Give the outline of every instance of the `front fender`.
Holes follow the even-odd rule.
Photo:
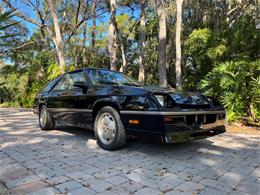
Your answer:
[[[119,99],[117,98],[120,98],[115,96],[113,97],[114,96],[110,97],[101,98],[95,101],[92,107],[93,111],[95,108],[96,107],[101,104],[104,105],[102,104],[109,105],[113,105],[114,108],[115,106],[117,110],[119,110],[123,107],[121,107]]]

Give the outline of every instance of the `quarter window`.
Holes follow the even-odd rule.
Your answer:
[[[81,70],[80,72],[68,73],[64,75],[64,76],[54,88],[53,90],[68,90],[76,88],[76,87],[73,86],[74,82],[79,81],[87,82],[86,81],[86,80],[84,76],[84,74]]]
[[[40,93],[42,93],[49,92],[53,86],[54,86],[58,79],[59,81],[60,77],[60,76],[56,78],[48,83],[45,87]]]

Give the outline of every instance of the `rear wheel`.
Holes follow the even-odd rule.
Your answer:
[[[123,148],[126,143],[126,133],[119,114],[118,111],[113,108],[109,106],[106,106],[101,109],[98,113],[95,119],[95,127],[94,125],[95,134],[97,141],[98,145],[102,148],[110,151],[119,149]]]
[[[39,124],[41,129],[44,130],[49,130],[54,129],[55,125],[53,118],[51,116],[48,111],[46,106],[45,105],[40,108],[39,119]]]

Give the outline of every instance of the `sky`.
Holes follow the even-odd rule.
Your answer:
[[[12,5],[17,9],[21,11],[24,14],[33,19],[37,20],[37,17],[33,9],[24,3],[20,0],[14,0],[16,1],[12,1]],[[118,8],[117,11],[117,15],[124,13],[128,13],[132,15],[133,13],[133,17],[138,18],[140,13],[139,9],[135,9],[133,12],[128,8]],[[20,21],[27,26],[26,27],[29,29],[29,33],[28,36],[32,35],[34,31],[38,29],[39,28],[35,25],[29,22],[27,22],[19,18],[15,18],[19,21]],[[102,15],[104,17],[98,18],[97,23],[98,26],[101,22],[109,23],[109,13],[106,13]],[[88,22],[88,25],[92,25],[92,21],[90,19]],[[33,3],[35,3],[35,0],[32,0]]]
[[[16,0],[18,1],[14,1],[12,4],[16,9],[21,11],[21,12],[27,16],[36,20],[37,20],[37,18],[33,10],[23,3],[22,4],[21,0]],[[20,21],[25,24],[28,29],[29,29],[30,33],[33,32],[36,27],[37,29],[37,26],[31,23],[25,21],[21,19],[16,17],[17,20]],[[34,3],[34,0],[33,1]]]

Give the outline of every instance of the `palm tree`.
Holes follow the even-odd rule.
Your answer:
[[[0,13],[0,45],[1,47],[10,46],[10,43],[6,43],[6,39],[9,38],[16,36],[18,35],[9,32],[8,34],[7,30],[11,27],[17,24],[17,22],[13,22],[11,19],[13,16],[13,12],[16,10],[10,10],[3,13]]]

